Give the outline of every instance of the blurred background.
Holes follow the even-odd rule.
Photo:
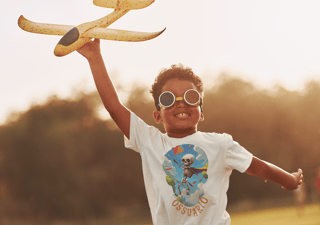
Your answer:
[[[178,62],[190,67],[204,80],[206,90],[204,104],[205,122],[199,124],[199,130],[231,134],[234,139],[256,156],[292,172],[300,168],[304,170],[305,182],[304,189],[297,192],[287,192],[276,184],[236,172],[232,174],[228,196],[228,211],[233,215],[246,215],[253,210],[265,210],[276,207],[294,207],[294,216],[301,219],[308,218],[313,225],[319,219],[320,199],[316,186],[320,155],[320,79],[320,50],[318,25],[320,4],[316,1],[255,1],[251,0],[207,1],[158,0],[147,8],[130,12],[109,28],[143,31],[157,31],[167,27],[166,31],[156,39],[140,43],[130,43],[106,41],[101,42],[102,53],[111,76],[125,105],[148,123],[164,131],[162,127],[155,124],[152,118],[154,107],[149,91],[155,77],[162,68]],[[0,224],[152,224],[142,177],[141,160],[139,154],[123,147],[123,137],[103,108],[95,88],[87,62],[76,52],[59,59],[53,55],[53,50],[60,37],[27,33],[16,26],[20,14],[36,22],[76,25],[103,17],[113,10],[95,7],[89,0],[23,0],[0,2],[0,30],[3,41],[0,74]],[[317,208],[311,212],[303,209],[310,205]]]
[[[146,224],[151,221],[143,181],[140,155],[123,147],[123,136],[111,120],[104,120],[99,117],[100,99],[96,92],[85,93],[75,91],[72,97],[63,99],[56,96],[49,97],[45,103],[31,105],[27,111],[12,113],[5,124],[0,127],[0,212],[4,220],[19,219],[33,222],[30,224],[49,224],[55,221],[75,221],[79,224],[88,224],[91,220],[113,221],[106,224],[119,224],[114,221],[131,221],[123,224]],[[204,131],[225,132],[233,135],[234,139],[256,156],[275,164],[290,172],[303,168],[305,178],[305,188],[301,205],[293,192],[283,190],[280,186],[236,171],[232,174],[228,197],[228,209],[230,213],[236,213],[275,207],[296,206],[318,203],[320,199],[315,185],[320,155],[320,122],[319,109],[320,82],[308,82],[302,92],[289,91],[281,87],[273,91],[258,89],[251,83],[241,79],[222,74],[213,87],[205,92],[204,108],[205,122],[199,123],[199,130]],[[125,105],[150,124],[157,126],[153,121],[152,113],[154,106],[147,87],[136,84],[128,94],[129,98]],[[314,215],[319,218],[320,206]],[[118,90],[122,93],[122,88],[118,84]]]

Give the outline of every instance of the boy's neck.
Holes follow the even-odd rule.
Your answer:
[[[172,138],[183,138],[191,135],[197,132],[197,130],[189,130],[191,131],[185,130],[187,131],[168,131],[166,132],[169,137]]]

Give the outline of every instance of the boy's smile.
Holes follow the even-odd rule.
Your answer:
[[[169,137],[182,138],[197,132],[197,126],[199,121],[203,120],[204,117],[201,111],[200,106],[193,106],[189,105],[183,101],[176,101],[174,105],[168,108],[162,108],[158,111],[154,111],[154,118],[157,123],[163,123],[165,129]],[[185,80],[175,78],[167,81],[162,88],[161,92],[169,91],[173,93],[177,97],[182,97],[187,90],[192,89],[197,89],[193,82]]]

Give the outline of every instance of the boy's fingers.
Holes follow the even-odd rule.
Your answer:
[[[299,178],[303,177],[303,171],[299,168],[297,173],[298,177],[301,177]]]
[[[303,181],[301,180],[299,180],[299,185],[302,184]]]

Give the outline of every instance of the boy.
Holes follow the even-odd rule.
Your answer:
[[[291,174],[269,163],[263,161],[255,157],[236,142],[228,134],[204,133],[197,131],[197,124],[205,119],[202,109],[203,86],[200,78],[193,74],[192,70],[181,66],[174,66],[167,70],[161,71],[152,87],[152,92],[157,110],[153,112],[155,121],[164,125],[166,133],[162,134],[159,130],[146,124],[134,114],[121,104],[116,91],[108,75],[100,51],[100,41],[96,39],[78,50],[88,61],[99,93],[105,107],[113,119],[125,136],[125,146],[134,150],[141,154],[146,191],[154,225],[198,225],[225,225],[230,224],[230,217],[226,211],[227,198],[226,194],[229,183],[229,177],[233,169],[255,176],[278,183],[285,189],[290,190],[296,189],[302,182],[302,170]]]

